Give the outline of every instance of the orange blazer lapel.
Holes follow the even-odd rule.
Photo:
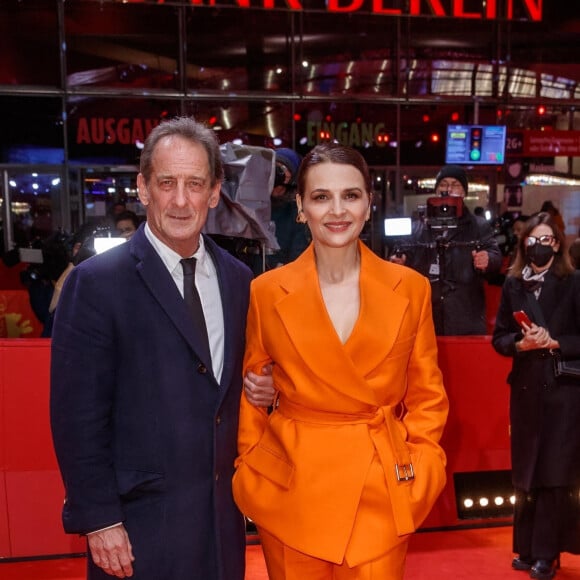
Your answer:
[[[279,281],[286,294],[276,305],[276,309],[292,341],[306,364],[318,378],[324,380],[331,386],[339,386],[340,390],[356,399],[373,405],[377,404],[365,381],[366,374],[376,367],[388,354],[396,340],[402,319],[407,308],[408,300],[396,294],[394,290],[401,276],[390,269],[388,264],[375,256],[361,241],[361,312],[352,334],[346,344],[342,344],[327,313],[320,290],[312,246],[286,270],[285,274]],[[385,303],[393,307],[385,309]]]

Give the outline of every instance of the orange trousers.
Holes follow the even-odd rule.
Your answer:
[[[290,548],[262,529],[258,529],[265,558],[269,580],[403,580],[406,556],[408,545],[408,540],[400,544],[383,556],[375,560],[351,568],[345,562],[340,565],[313,557],[297,551]]]

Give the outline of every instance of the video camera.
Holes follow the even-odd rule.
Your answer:
[[[466,247],[478,250],[481,246],[481,241],[460,241],[450,240],[447,236],[447,231],[458,227],[459,221],[463,214],[463,198],[454,196],[443,195],[426,198],[426,205],[422,208],[418,222],[413,222],[411,218],[397,218],[385,219],[385,235],[388,241],[389,254],[399,256],[419,248],[434,248],[441,253],[451,247]],[[429,229],[436,232],[431,241],[408,241],[414,229],[413,223],[425,223]]]
[[[435,196],[427,198],[427,203],[425,220],[428,226],[433,229],[448,229],[457,227],[459,218],[463,215],[463,199],[459,197],[443,195],[441,196]]]

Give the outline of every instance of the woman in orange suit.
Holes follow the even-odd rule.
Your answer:
[[[271,362],[278,397],[271,415],[242,398],[234,493],[238,506],[257,526],[271,580],[402,580],[409,535],[422,523],[445,484],[445,456],[438,443],[447,417],[448,403],[438,365],[428,280],[412,270],[377,258],[358,238],[371,211],[371,180],[365,160],[354,149],[334,144],[317,145],[304,159],[299,170],[297,200],[300,221],[308,224],[313,242],[296,261],[257,277],[252,283],[244,371],[257,372]]]

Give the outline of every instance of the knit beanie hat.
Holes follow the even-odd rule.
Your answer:
[[[455,165],[445,165],[439,172],[436,177],[435,188],[436,191],[440,182],[445,178],[453,178],[460,182],[467,195],[468,189],[468,181],[467,176],[465,172],[462,167]]]
[[[295,180],[302,157],[298,153],[291,149],[287,148],[282,148],[275,150],[275,161],[281,163],[288,168],[292,176],[292,180]]]

